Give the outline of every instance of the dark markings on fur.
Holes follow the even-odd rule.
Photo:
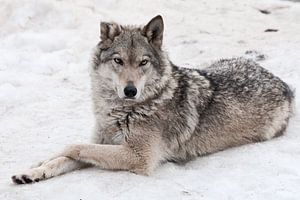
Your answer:
[[[45,179],[46,177],[45,171],[44,173],[43,171],[42,179]]]
[[[25,183],[32,183],[33,182],[28,176],[24,175],[23,174],[22,179],[23,179]]]
[[[283,124],[280,130],[275,133],[274,137],[279,137],[283,135],[287,128],[287,126],[289,119],[287,118],[286,120],[286,124]]]
[[[17,184],[25,184],[21,181],[23,180],[18,179],[16,176],[12,176],[12,181]]]
[[[156,49],[152,47],[151,49],[153,54],[153,57],[151,58],[152,62],[154,60],[155,62],[153,64],[155,68],[158,72],[159,74],[163,74],[165,69],[163,66],[162,68],[163,62],[160,55],[162,53],[157,51],[159,50],[156,50]]]
[[[284,82],[282,82],[284,88],[283,91],[283,95],[288,99],[289,103],[293,103],[292,102],[294,98],[294,91],[292,91],[288,85]]]
[[[116,124],[117,127],[120,131],[121,129],[121,124],[117,119]]]
[[[132,116],[132,112],[129,112],[126,117],[126,121],[125,124],[126,122],[127,131],[130,132],[130,126],[129,128],[130,120],[130,116]]]
[[[101,42],[99,42],[96,47],[96,48],[100,50],[96,51],[95,52],[95,53],[92,58],[92,62],[93,70],[97,70],[97,69],[99,66],[101,62],[100,54],[101,54],[100,48]]]
[[[208,100],[206,104],[206,106],[202,106],[200,105],[197,107],[198,113],[201,113],[210,108],[210,106],[213,102],[214,97],[216,90],[216,83],[211,79],[207,76],[207,72],[204,70],[196,70],[199,74],[200,75],[204,77],[209,81],[209,86],[210,84],[209,90],[212,91],[211,95]]]
[[[178,68],[178,84],[179,82],[177,89],[176,87],[174,97],[175,95],[177,99],[175,100],[179,103],[178,106],[182,108],[183,108],[187,100],[187,90],[189,86],[188,82],[188,78],[185,73],[182,69],[180,71]]]
[[[36,182],[39,182],[40,180],[41,179],[37,178],[33,180]]]
[[[148,98],[143,102],[137,105],[145,105],[145,102],[151,104],[151,102],[153,102],[155,100],[160,99],[163,94],[168,90],[170,89],[170,84],[169,80],[163,88],[157,88],[157,93],[155,95]]]

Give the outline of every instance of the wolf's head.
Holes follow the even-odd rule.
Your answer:
[[[93,63],[92,75],[93,83],[93,87],[97,87],[99,89],[98,93],[105,93],[100,96],[107,98],[117,98],[122,101],[127,101],[129,100],[138,102],[143,101],[158,93],[165,85],[171,72],[171,68],[161,48],[162,47],[163,33],[164,26],[162,17],[160,15],[153,18],[148,24],[143,27],[138,27],[124,26],[113,23],[102,22],[100,26],[101,30],[101,42],[97,45]]]

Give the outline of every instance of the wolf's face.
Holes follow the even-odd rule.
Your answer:
[[[114,90],[120,99],[140,101],[145,100],[149,94],[155,90],[155,86],[165,73],[164,59],[161,49],[163,34],[163,21],[160,15],[150,21],[145,27],[141,28],[124,27],[114,23],[101,23],[101,41],[98,46],[99,50],[95,63],[97,64],[96,68],[102,79],[110,80],[110,84],[106,84],[106,87],[111,87],[110,89]]]

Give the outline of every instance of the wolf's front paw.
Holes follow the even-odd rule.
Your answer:
[[[26,184],[30,183],[37,182],[46,178],[45,175],[44,170],[37,168],[33,168],[35,169],[31,169],[26,172],[22,174],[12,176],[11,178],[14,183],[19,184]]]
[[[63,151],[64,152],[60,155],[63,156],[76,160],[79,160],[80,158],[80,153],[82,149],[82,145],[70,145]]]

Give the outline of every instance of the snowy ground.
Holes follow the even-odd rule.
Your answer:
[[[162,14],[165,21],[165,46],[171,58],[176,64],[184,66],[205,67],[213,60],[224,57],[243,56],[254,58],[264,55],[266,59],[259,62],[295,88],[299,97],[300,84],[300,1],[266,0],[231,1],[217,0],[171,1],[148,0],[144,1],[92,0],[78,1],[66,0],[62,1],[46,0],[0,0],[0,189],[0,199],[62,199],[66,200],[83,199],[203,199],[300,199],[300,118],[298,114],[292,119],[286,135],[268,142],[243,146],[200,158],[183,166],[169,163],[161,167],[150,177],[139,176],[128,172],[111,172],[93,168],[75,172],[32,185],[12,185],[10,176],[21,171],[59,151],[67,144],[89,142],[93,124],[91,106],[88,67],[91,50],[98,41],[100,20],[112,20],[126,24],[144,24],[157,14]],[[269,10],[271,14],[263,14],[258,9]],[[278,29],[278,32],[263,32],[267,29]],[[249,49],[258,53],[245,54]]]

